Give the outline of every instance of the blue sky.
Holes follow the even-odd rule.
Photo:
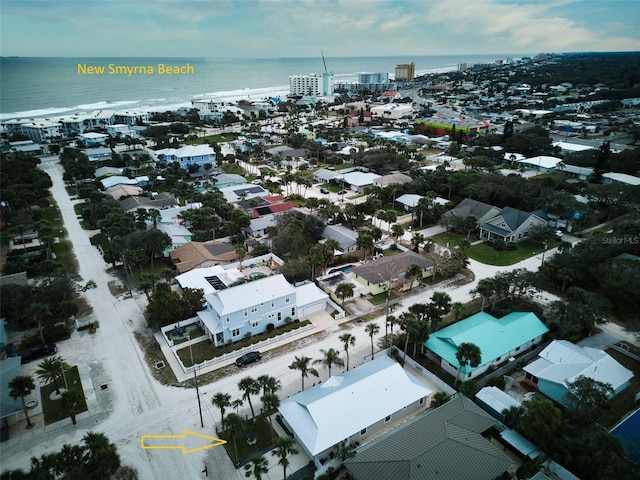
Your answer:
[[[40,56],[119,56],[264,58],[316,56],[320,48],[329,56],[366,56],[484,54],[594,51],[640,51],[640,0],[293,0],[24,0],[0,0],[0,51],[1,55]]]

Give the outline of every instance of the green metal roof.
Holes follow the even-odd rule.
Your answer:
[[[548,329],[533,312],[514,312],[499,319],[485,312],[480,312],[465,319],[432,333],[424,346],[457,368],[461,368],[455,356],[460,343],[472,343],[480,347],[482,360],[480,364],[475,368],[468,366],[462,369],[462,373],[468,373],[489,363],[522,345],[546,333]]]
[[[444,405],[417,417],[386,433],[359,449],[356,457],[344,462],[355,480],[429,480],[433,479],[448,480],[493,480],[514,463],[480,434],[494,425],[496,421],[467,398],[460,395]]]

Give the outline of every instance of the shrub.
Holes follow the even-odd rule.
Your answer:
[[[266,330],[269,332],[273,331],[275,328],[274,324],[273,323],[269,323],[268,325],[267,323]]]
[[[504,390],[505,386],[505,381],[503,376],[496,376],[492,378],[491,378],[488,383],[489,386],[494,386],[502,390]]]

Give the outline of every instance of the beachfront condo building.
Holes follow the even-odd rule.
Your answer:
[[[290,95],[313,96],[325,96],[332,95],[333,91],[333,73],[326,72],[321,75],[316,74],[302,75],[293,75],[289,77]]]
[[[396,65],[395,72],[395,81],[413,81],[415,77],[415,65],[413,62],[409,64],[400,64]]]

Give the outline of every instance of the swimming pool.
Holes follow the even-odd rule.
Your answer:
[[[335,273],[339,271],[341,271],[346,274],[347,274],[351,273],[353,266],[354,265],[347,265],[339,268],[335,268],[330,270],[329,273]]]
[[[630,415],[610,431],[611,435],[618,439],[622,445],[628,458],[636,464],[640,465],[640,409],[638,409]]]

